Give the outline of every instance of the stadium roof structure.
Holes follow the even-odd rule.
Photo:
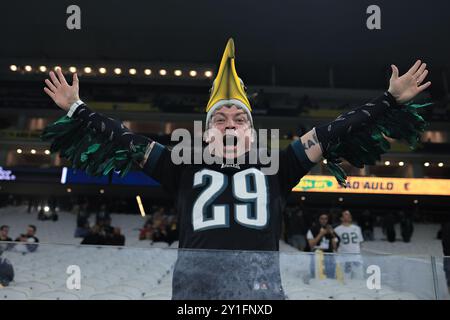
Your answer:
[[[81,10],[81,30],[67,30],[66,23],[68,2],[56,2],[51,5],[36,1],[27,3],[10,1],[3,4],[0,13],[0,31],[3,44],[0,53],[0,59],[63,59],[77,61],[101,60],[110,61],[118,60],[164,62],[217,64],[226,41],[231,35],[235,40],[239,59],[237,68],[248,85],[265,85],[269,84],[318,87],[329,87],[330,67],[333,68],[334,86],[344,88],[384,88],[389,76],[391,63],[398,65],[402,73],[419,57],[430,65],[430,80],[436,84],[442,81],[442,69],[450,66],[450,44],[448,40],[450,4],[446,1],[421,2],[401,1],[377,1],[381,11],[381,30],[368,30],[366,20],[370,15],[365,11],[373,3],[369,0],[345,2],[329,0],[319,1],[244,1],[232,0],[225,3],[205,0],[191,1],[176,0],[154,1],[137,0],[133,1],[76,1]]]

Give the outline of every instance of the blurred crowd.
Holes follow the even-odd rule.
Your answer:
[[[169,245],[178,239],[177,216],[173,208],[169,208],[162,206],[153,206],[151,210],[150,216],[145,223],[143,227],[140,231],[139,240],[149,240],[152,242],[167,242]]]

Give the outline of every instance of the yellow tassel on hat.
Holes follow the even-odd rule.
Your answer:
[[[210,111],[211,108],[220,102],[226,102],[229,100],[237,100],[243,104],[251,112],[251,107],[245,92],[244,85],[238,76],[235,67],[235,50],[233,38],[230,38],[227,43],[220,65],[217,75],[213,83],[213,86],[209,101],[206,108],[206,112]]]

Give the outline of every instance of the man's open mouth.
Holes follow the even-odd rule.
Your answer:
[[[224,135],[223,139],[223,143],[224,147],[233,147],[237,146],[238,139],[237,141],[237,136],[231,135]]]

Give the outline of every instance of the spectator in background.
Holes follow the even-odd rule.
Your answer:
[[[86,245],[103,245],[105,244],[105,240],[104,236],[100,234],[100,228],[98,225],[94,225],[90,230],[86,237],[82,240],[81,244]]]
[[[0,257],[0,288],[8,286],[10,282],[14,281],[14,269],[12,265],[8,259]]]
[[[124,246],[125,244],[125,236],[121,234],[121,229],[117,227],[114,227],[111,235],[107,239],[106,243],[105,244],[109,245],[120,246]]]
[[[103,219],[103,221],[102,228],[105,234],[108,235],[113,234],[114,229],[111,225],[112,220],[111,219],[108,215],[107,217]]]
[[[329,218],[327,214],[321,214],[318,220],[318,224],[316,224],[308,230],[307,234],[308,246],[311,251],[320,250],[324,252],[331,253],[335,252],[337,245],[337,241],[336,236],[332,227],[329,223]]]
[[[400,220],[400,228],[401,234],[403,241],[407,243],[410,242],[414,229],[413,222],[412,218],[410,214],[405,214],[404,210],[399,212]]]
[[[5,225],[2,225],[0,228],[0,242],[12,242],[12,239],[8,236],[9,232],[9,226]],[[7,244],[0,244],[0,256],[2,252],[8,250],[14,246],[13,244],[9,243]]]
[[[104,204],[102,204],[97,212],[96,217],[96,222],[98,225],[99,221],[107,221],[109,218],[109,222],[111,220],[110,217],[109,211],[107,210],[107,206]]]
[[[342,255],[338,257],[345,279],[349,279],[356,278],[362,280],[364,276],[362,260],[360,253],[361,249],[360,244],[364,241],[360,227],[352,223],[352,216],[349,210],[343,210],[341,216],[341,224],[335,228],[335,232],[339,239],[337,252]]]
[[[156,220],[155,218],[152,226],[153,230],[152,239],[155,242],[168,242],[168,234],[165,221],[162,217],[157,219]]]
[[[35,243],[39,243],[39,239],[36,236],[36,226],[32,225],[29,225],[25,234],[21,234],[15,241],[17,242],[21,242],[25,243],[26,247],[29,252],[35,252],[38,247],[39,246]]]
[[[384,218],[383,223],[383,227],[384,233],[386,234],[388,242],[395,242],[396,238],[395,223],[395,217],[393,213],[391,212],[389,212]]]
[[[2,225],[0,228],[0,241],[5,241],[10,242],[13,240],[8,236],[9,232],[9,226],[5,225]]]
[[[152,240],[153,235],[153,231],[151,223],[146,223],[142,229],[140,230],[139,239],[140,240]]]
[[[374,220],[372,216],[371,215],[369,210],[364,210],[361,217],[359,225],[360,225],[362,233],[363,236],[365,241],[373,241],[374,239]]]
[[[446,276],[447,284],[450,292],[450,219],[448,219],[448,221],[443,225],[441,234],[442,238],[442,243],[444,259],[444,271]]]
[[[335,261],[333,256],[328,254],[335,252],[337,247],[337,238],[332,227],[329,223],[329,218],[327,214],[321,214],[318,220],[318,224],[315,224],[307,233],[308,246],[312,252],[316,252],[320,251],[324,253],[329,253],[324,255],[324,263],[325,273],[328,278],[335,278],[336,276],[335,272],[336,266]],[[310,268],[312,277],[318,276],[315,271],[316,270],[315,255],[311,256],[311,263]]]
[[[88,220],[83,220],[83,225],[77,227],[75,231],[74,236],[76,238],[84,238],[88,235],[90,231],[89,222]],[[79,225],[79,223],[76,224]]]
[[[168,217],[167,236],[167,240],[170,246],[173,242],[174,242],[178,240],[179,237],[177,225],[177,217],[176,215],[172,215]]]
[[[299,208],[294,208],[293,210],[289,210],[288,213],[287,225],[288,243],[296,248],[302,252],[306,247],[306,226],[303,217],[303,211]]]

